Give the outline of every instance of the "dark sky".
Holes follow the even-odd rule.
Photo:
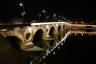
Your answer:
[[[0,18],[9,18],[18,16],[21,10],[25,10],[26,11],[28,15],[35,15],[40,13],[41,12],[40,10],[44,9],[48,10],[46,11],[51,14],[55,12],[56,13],[58,14],[56,15],[62,15],[66,17],[68,17],[68,16],[73,18],[74,17],[78,18],[79,16],[79,18],[83,17],[88,20],[92,19],[96,19],[95,15],[96,17],[96,13],[95,10],[96,12],[95,7],[96,9],[95,5],[96,6],[95,2],[91,1],[93,0],[89,1],[75,0],[60,0],[62,1],[58,0],[51,0],[51,1],[49,0],[0,0]],[[22,1],[24,4],[24,9],[20,8],[18,5],[20,1]]]

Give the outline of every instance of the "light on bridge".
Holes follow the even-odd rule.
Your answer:
[[[31,33],[32,32],[32,28],[31,27],[27,27],[29,32]]]

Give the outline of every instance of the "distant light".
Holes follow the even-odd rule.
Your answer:
[[[48,16],[45,18],[49,18],[49,16]]]
[[[55,55],[55,52],[52,53]]]
[[[19,3],[19,7],[20,5],[22,8],[23,4],[24,3]]]
[[[41,14],[37,15],[40,17],[41,17]]]
[[[60,15],[59,18],[61,17]]]
[[[45,56],[43,56],[43,58],[44,60]]]
[[[21,15],[24,16],[26,13],[24,10]]]
[[[42,10],[43,13],[47,12],[45,11],[47,10]]]
[[[53,16],[56,17],[56,14],[54,12]]]

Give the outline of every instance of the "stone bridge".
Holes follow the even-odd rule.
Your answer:
[[[15,46],[18,48],[22,49],[23,50],[30,50],[30,49],[27,49],[31,47],[31,48],[31,51],[33,46],[33,49],[35,45],[36,47],[35,48],[39,48],[41,50],[40,48],[45,49],[49,47],[48,43],[43,42],[45,43],[39,43],[39,41],[46,40],[50,39],[55,38],[59,35],[63,33],[65,29],[66,30],[68,27],[69,23],[65,22],[48,22],[46,23],[31,23],[30,26],[26,26],[21,28],[20,27],[16,27],[11,29],[2,29],[0,30],[0,34],[3,36]],[[34,49],[32,50],[35,51]]]

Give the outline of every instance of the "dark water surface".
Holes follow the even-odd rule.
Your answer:
[[[29,57],[25,52],[18,50],[12,46],[12,44],[5,39],[5,38],[0,35],[0,64],[29,64]]]
[[[41,62],[37,64],[69,64],[69,63],[73,64],[76,63],[74,64],[83,63],[88,63],[93,64],[91,63],[95,62],[96,55],[95,51],[96,53],[96,43],[95,45],[96,41],[96,35],[94,35],[84,34],[83,36],[80,34],[74,35],[76,34],[72,34],[68,36],[65,42],[61,42],[64,43],[63,46],[59,46],[59,49],[58,46],[55,50],[54,48],[54,51],[49,54],[45,59],[41,60]],[[26,52],[15,49],[11,44],[12,43],[10,43],[4,38],[0,35],[0,64],[30,64],[30,60],[33,60],[29,57],[31,56]]]
[[[64,45],[62,46],[60,46],[59,45],[60,49],[56,48],[52,53],[40,62],[40,64],[71,64],[69,63],[73,64],[76,63],[74,64],[83,63],[81,64],[85,63],[84,64],[88,63],[92,64],[90,63],[96,63],[95,61],[96,61],[95,59],[96,55],[96,50],[95,52],[96,48],[96,43],[95,45],[96,41],[96,35],[94,35],[84,34],[83,36],[80,34],[74,35],[76,34],[71,34],[71,36],[70,34],[64,43],[63,41]],[[55,55],[54,53],[55,51]]]

